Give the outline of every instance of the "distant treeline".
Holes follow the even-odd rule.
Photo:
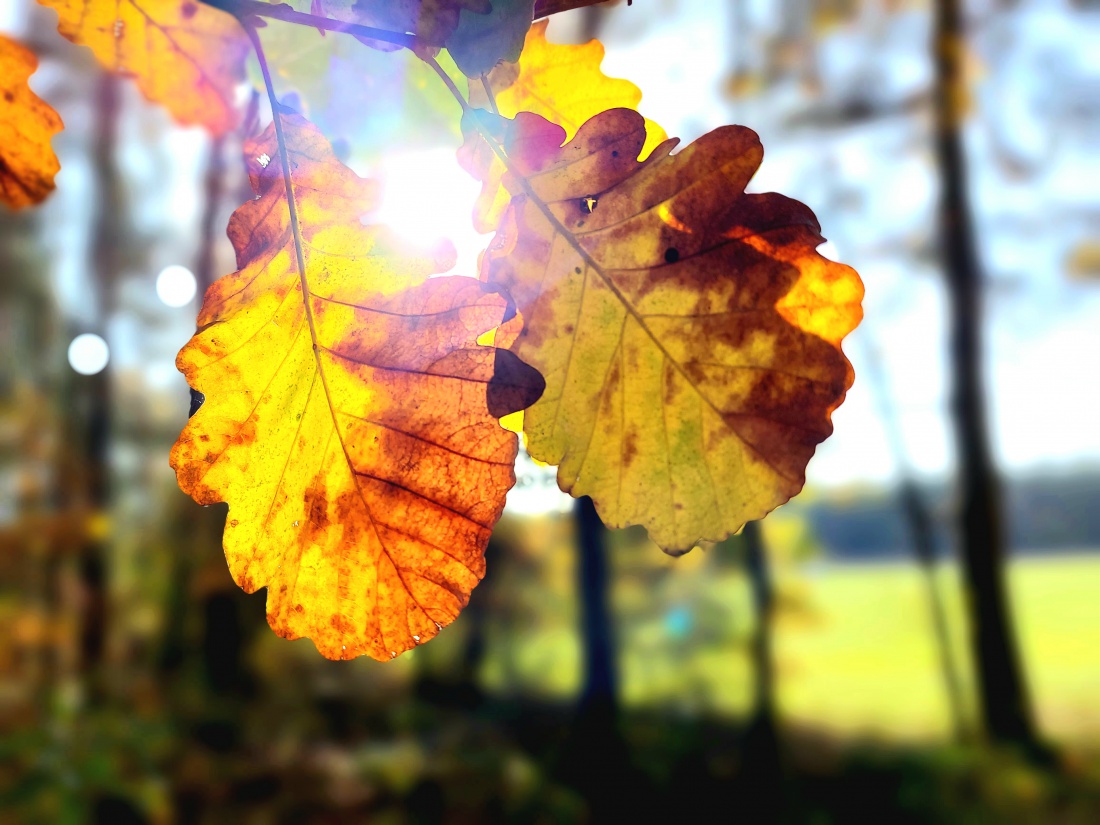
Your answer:
[[[1008,478],[1005,482],[1004,515],[1011,552],[1024,553],[1074,550],[1100,550],[1100,471],[1086,473]],[[899,498],[891,489],[868,495],[830,495],[802,506],[826,557],[851,560],[897,557],[910,552],[910,538]],[[957,500],[952,489],[945,485],[923,485],[921,490],[933,516],[938,554],[953,552],[951,529]]]

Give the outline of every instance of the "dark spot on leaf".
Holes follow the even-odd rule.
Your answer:
[[[6,102],[13,102],[14,98],[14,93],[7,89],[4,93],[4,98]]]
[[[613,150],[611,154],[612,158],[616,158],[620,155],[619,154],[617,150]]]
[[[303,540],[307,542],[321,543],[322,538],[329,525],[328,512],[328,502],[325,489],[311,488],[306,491],[304,497],[307,521],[303,534]]]
[[[184,2],[180,8],[181,14],[184,19],[190,19],[197,13],[198,9],[196,4],[192,2]]]
[[[635,432],[631,431],[626,433],[623,440],[622,453],[622,463],[624,468],[630,466],[634,458],[637,454],[637,437]]]
[[[666,250],[664,257],[666,262],[671,264],[677,262],[679,259],[679,253],[677,249],[671,247]]]
[[[575,274],[579,274],[578,275],[582,273],[582,269],[579,266],[574,269]]]

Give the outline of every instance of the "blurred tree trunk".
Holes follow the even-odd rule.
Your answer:
[[[224,195],[224,182],[227,172],[224,156],[226,141],[224,135],[211,138],[206,173],[204,179],[204,205],[200,228],[200,249],[196,264],[195,274],[200,305],[206,291],[219,276],[216,270],[216,237],[218,230],[218,219],[221,213],[221,205]]]
[[[584,678],[581,699],[582,714],[611,723],[618,713],[617,680],[610,600],[610,578],[606,542],[607,530],[600,519],[590,498],[585,496],[576,500],[575,517],[578,532],[577,545],[580,556],[578,565],[583,646]]]
[[[782,786],[783,772],[776,717],[775,676],[773,653],[774,586],[768,562],[760,522],[751,520],[744,527],[741,534],[745,571],[750,583],[754,614],[754,626],[750,647],[754,686],[753,703],[747,732],[742,777],[746,792],[745,800],[754,821],[774,821],[779,818],[783,804]]]
[[[898,493],[898,505],[906,520],[912,549],[923,575],[938,649],[941,674],[947,699],[953,733],[956,741],[967,738],[967,729],[962,684],[953,656],[951,638],[945,609],[936,578],[937,557],[932,515],[916,481],[907,453],[898,411],[891,401],[887,379],[878,351],[871,347],[865,347],[865,376],[876,399],[887,435],[887,439],[901,478]]]
[[[173,586],[170,591],[166,610],[165,632],[158,658],[158,666],[163,676],[167,678],[175,674],[183,663],[187,646],[185,635],[186,619],[192,597],[191,584],[196,569],[219,554],[211,552],[211,548],[220,548],[225,513],[219,508],[199,507],[188,499],[177,517],[181,522],[172,534],[191,537],[192,547],[186,552],[174,552],[171,561]],[[195,260],[195,275],[200,305],[207,290],[217,278],[216,265],[217,223],[224,194],[224,179],[227,173],[224,157],[226,138],[219,136],[211,139],[204,183],[204,202],[200,225],[199,250]],[[192,390],[189,413],[193,415],[202,401],[202,395]]]
[[[115,156],[120,109],[119,78],[104,72],[99,79],[95,107],[96,131],[93,149],[93,164],[97,205],[92,231],[92,260],[95,322],[95,332],[106,339],[106,327],[113,310],[124,239],[125,205]],[[109,365],[96,375],[73,377],[72,423],[75,451],[80,457],[83,497],[98,521],[107,520],[111,502],[109,456],[110,432],[111,369]],[[108,593],[105,531],[98,529],[86,536],[78,554],[77,571],[80,588],[79,627],[79,670],[90,698],[100,693],[108,617]]]
[[[983,391],[981,338],[982,326],[981,277],[967,192],[967,173],[960,130],[967,96],[964,73],[965,44],[960,0],[937,0],[934,41],[936,69],[935,103],[936,123],[936,154],[941,182],[939,216],[950,309],[951,406],[961,474],[961,548],[973,647],[984,726],[992,740],[1038,747],[1010,614],[1004,574],[1004,541],[1000,505],[1000,487],[991,456]]]
[[[620,790],[633,784],[628,752],[619,729],[620,710],[618,699],[617,659],[612,620],[610,576],[607,543],[607,532],[589,496],[576,499],[574,514],[578,560],[577,571],[581,605],[583,680],[577,716],[565,754],[566,773],[586,797],[594,822],[606,822],[633,818],[640,796],[624,799]]]
[[[753,725],[775,731],[775,683],[772,653],[772,620],[774,613],[774,587],[766,555],[761,527],[758,521],[751,521],[744,526],[743,531],[745,570],[750,582],[755,616],[755,623],[751,646],[751,656],[754,666]]]

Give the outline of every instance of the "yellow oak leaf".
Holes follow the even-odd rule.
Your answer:
[[[53,109],[30,90],[27,81],[37,68],[37,61],[32,51],[0,34],[0,201],[13,208],[22,208],[42,201],[54,188],[54,177],[61,166],[50,145],[51,137],[62,129],[61,119]]]
[[[249,593],[266,586],[268,621],[285,638],[309,637],[326,658],[345,659],[365,654],[385,661],[429,639],[456,617],[484,572],[484,550],[514,478],[515,435],[502,429],[496,419],[530,404],[542,390],[542,378],[510,352],[475,343],[480,335],[502,323],[510,306],[492,287],[469,277],[428,278],[451,262],[408,255],[382,227],[362,225],[359,218],[375,201],[375,188],[342,165],[316,128],[298,116],[282,116],[293,198],[288,199],[278,141],[271,131],[247,146],[250,174],[257,198],[239,208],[228,225],[240,269],[210,287],[198,319],[199,331],[178,355],[177,366],[204,400],[173,448],[171,461],[181,488],[200,503],[229,502],[224,547],[232,576]]]
[[[551,43],[546,37],[547,20],[534,23],[528,33],[519,62],[501,64],[486,76],[484,83],[479,79],[470,80],[470,103],[480,108],[494,108],[502,117],[511,118],[522,112],[536,113],[563,127],[569,139],[587,119],[611,108],[637,108],[642,98],[641,90],[628,80],[609,77],[599,69],[606,50],[597,39],[582,45],[563,45]],[[468,156],[483,149],[478,135],[467,128],[467,140],[459,157],[467,168],[485,165],[476,173],[484,182],[474,214],[474,225],[481,233],[496,230],[510,196],[500,183],[505,167],[489,153],[479,163]],[[654,121],[645,120],[646,140],[641,149],[644,156],[668,137]],[[492,103],[486,90],[486,84],[492,92]]]
[[[485,257],[482,276],[510,291],[525,323],[517,336],[495,338],[545,375],[545,396],[523,414],[528,451],[538,460],[557,465],[559,486],[575,496],[589,495],[608,526],[645,525],[656,543],[674,555],[688,550],[701,540],[717,540],[761,517],[800,491],[814,448],[832,432],[831,413],[841,403],[854,375],[839,343],[861,320],[862,285],[854,270],[819,256],[820,227],[808,207],[778,194],[746,194],[744,190],[763,157],[757,134],[738,125],[719,128],[673,155],[674,140],[664,142],[645,162],[637,159],[648,136],[642,116],[627,109],[613,109],[590,120],[567,143],[565,130],[533,114],[502,124],[484,113],[477,119],[487,139],[499,135],[510,166],[505,181],[513,197],[501,228]]]
[[[232,130],[238,122],[235,87],[245,79],[244,62],[249,50],[247,37],[232,15],[195,0],[41,0],[41,4],[56,10],[59,16],[58,31],[71,42],[89,47],[101,65],[113,71],[132,76],[147,99],[165,106],[180,124],[203,126],[216,135]]]

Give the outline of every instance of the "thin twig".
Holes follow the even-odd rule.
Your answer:
[[[468,102],[451,78],[442,68],[434,57],[428,56],[420,55],[422,60],[430,66],[443,81],[461,107],[464,113],[472,111]]]
[[[500,114],[493,90],[487,74],[481,74],[481,80],[488,102],[490,109],[492,113],[498,115]]]
[[[359,38],[365,38],[395,45],[414,50],[418,47],[439,47],[443,44],[429,43],[416,36],[333,19],[326,17],[296,11],[286,4],[271,4],[254,0],[205,0],[205,2],[235,16],[248,29],[248,24],[243,23],[247,17],[267,18],[323,30],[349,34]]]

